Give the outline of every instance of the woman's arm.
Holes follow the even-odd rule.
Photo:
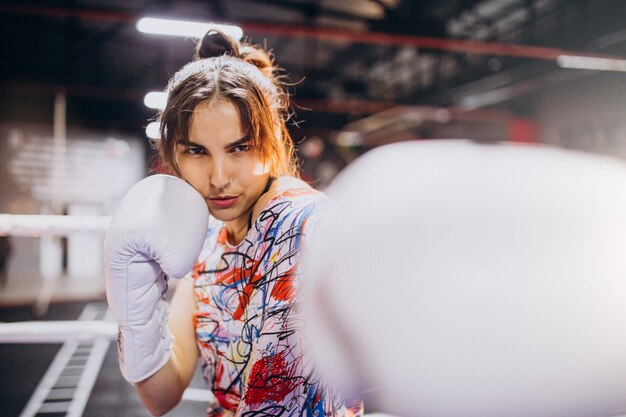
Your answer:
[[[195,333],[193,317],[195,306],[195,302],[193,282],[188,279],[181,279],[177,284],[170,306],[170,316],[168,324],[174,338],[174,342],[170,359],[158,372],[145,380],[135,384],[138,393],[147,409],[155,416],[163,415],[179,403],[183,394],[194,374],[199,353],[195,338]]]

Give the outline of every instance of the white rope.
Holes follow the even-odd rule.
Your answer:
[[[47,234],[61,236],[66,236],[75,232],[81,232],[104,233],[111,221],[111,216],[39,215],[22,215],[0,214],[0,235],[25,236],[35,237]]]
[[[28,321],[5,323],[0,323],[0,343],[64,343],[70,340],[81,341],[88,341],[102,339],[114,340],[117,336],[117,327],[116,323],[110,321],[88,320],[68,320],[64,321]]]
[[[193,388],[186,388],[183,394],[182,400],[191,401],[212,403],[217,401],[212,391],[207,389]]]
[[[8,235],[11,236],[34,237],[49,236],[68,236],[78,233],[94,233],[102,235],[105,233],[111,221],[111,216],[104,216],[86,215],[82,216],[72,215],[22,215],[4,214],[0,213],[0,236]],[[34,307],[34,311],[37,316],[42,316],[46,313],[59,276],[54,276],[45,279]]]

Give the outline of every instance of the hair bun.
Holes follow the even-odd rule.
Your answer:
[[[218,30],[210,29],[197,44],[195,58],[200,59],[221,56],[221,55],[228,54],[235,57],[239,57],[239,47],[237,41],[233,39],[224,33]]]

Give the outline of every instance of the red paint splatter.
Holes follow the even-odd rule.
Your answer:
[[[250,371],[248,386],[245,395],[245,403],[250,406],[262,404],[271,401],[278,403],[282,401],[289,393],[293,391],[297,384],[297,380],[290,377],[291,371],[291,367],[285,359],[284,354],[280,353],[272,356],[265,357],[255,362]]]
[[[274,299],[279,300],[284,300],[291,301],[295,296],[297,292],[297,288],[294,284],[295,276],[295,268],[293,267],[277,280],[272,290],[271,295]]]
[[[252,266],[244,268],[243,267],[230,269],[222,273],[216,274],[215,283],[229,286],[234,285],[240,285],[241,283],[245,283],[243,289],[237,288],[239,302],[236,309],[233,313],[233,319],[240,321],[256,288],[255,284],[262,278],[262,276],[259,271],[259,262],[255,260],[252,262]],[[252,271],[255,271],[254,275],[252,277]]]
[[[228,237],[228,232],[225,226],[220,231],[218,237],[217,242],[222,245],[224,245],[227,243]]]
[[[319,193],[320,192],[313,189],[307,188],[294,188],[286,191],[282,194],[282,196],[289,197],[297,197],[302,196],[311,195]]]
[[[232,412],[236,412],[239,406],[241,400],[240,396],[232,392],[218,390],[214,390],[214,394],[219,403],[221,407]]]
[[[200,277],[200,274],[206,270],[206,262],[204,261],[202,262],[196,262],[193,268],[193,276],[192,274],[193,279],[196,279]]]

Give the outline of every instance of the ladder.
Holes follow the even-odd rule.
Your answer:
[[[80,341],[70,340],[64,343],[49,367],[19,417],[81,417],[103,362],[111,341],[105,338],[86,341]],[[110,313],[105,303],[88,303],[79,316],[78,320],[111,320]]]

